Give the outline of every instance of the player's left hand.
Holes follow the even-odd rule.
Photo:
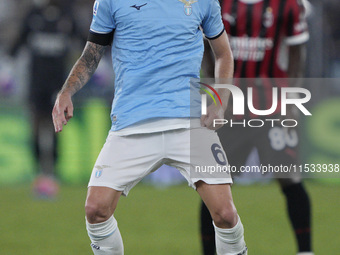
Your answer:
[[[218,124],[214,125],[214,120],[217,119],[224,119],[224,110],[222,106],[220,105],[210,104],[207,109],[207,114],[201,116],[201,126],[203,127],[207,127],[207,128],[212,130],[216,130],[222,127],[223,126],[222,124]]]

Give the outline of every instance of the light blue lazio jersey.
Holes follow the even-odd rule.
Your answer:
[[[200,70],[203,53],[203,33],[209,38],[217,37],[223,32],[224,28],[221,17],[221,12],[218,0],[97,0],[94,5],[93,18],[90,30],[92,33],[105,34],[115,31],[112,46],[112,59],[115,76],[115,95],[112,105],[111,117],[112,121],[112,131],[119,130],[139,122],[156,118],[173,118],[200,117],[200,107],[195,111],[190,110],[190,79],[199,77]]]

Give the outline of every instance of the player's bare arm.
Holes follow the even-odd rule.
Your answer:
[[[215,58],[215,62],[214,75],[217,82],[222,83],[231,82],[233,76],[234,66],[234,62],[228,38],[226,33],[224,32],[221,36],[216,39],[209,41],[211,48]],[[226,89],[217,89],[218,92],[221,98],[222,102],[222,106],[213,104],[210,105],[207,110],[207,115],[201,116],[201,125],[213,130],[216,130],[223,125],[213,127],[213,119],[224,119],[224,113],[226,109],[230,95],[230,91]]]
[[[304,70],[306,61],[306,45],[305,43],[303,44],[289,46],[289,55],[288,74],[289,78],[302,78],[304,74]],[[290,84],[294,86],[298,86],[300,84]]]
[[[90,42],[87,42],[82,54],[78,60],[73,67],[67,79],[62,88],[58,94],[52,113],[53,122],[55,130],[55,132],[61,132],[64,124],[65,126],[69,120],[73,117],[73,106],[72,102],[71,97],[85,85],[89,80],[97,68],[101,58],[103,56],[106,46],[104,46]]]
[[[202,73],[204,78],[213,78],[214,76],[215,63],[215,59],[213,54],[208,40],[206,39],[204,39],[204,50],[203,59],[202,63],[201,70]]]
[[[289,57],[288,68],[287,72],[289,80],[289,86],[294,87],[299,87],[303,86],[303,81],[299,78],[303,78],[305,68],[306,56],[306,44],[304,43],[305,44],[293,45],[289,46]],[[292,105],[288,105],[287,108],[287,115],[282,117],[283,118],[299,119],[299,113],[297,108],[296,108]],[[300,95],[296,95],[297,98]]]

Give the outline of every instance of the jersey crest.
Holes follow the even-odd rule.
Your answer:
[[[188,0],[190,1],[182,0],[178,0],[183,3],[184,3],[184,11],[187,16],[190,16],[192,13],[192,6],[191,6],[192,4],[198,2],[195,0]]]
[[[274,17],[273,12],[271,7],[267,7],[269,8],[266,8],[266,12],[264,14],[264,18],[263,25],[267,28],[271,27],[274,23]]]

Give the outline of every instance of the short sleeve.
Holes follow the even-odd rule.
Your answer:
[[[208,0],[209,4],[208,9],[207,7],[206,12],[204,18],[202,22],[202,26],[203,32],[207,38],[211,40],[214,39],[218,38],[224,31],[224,27],[221,15],[221,8],[218,0]]]
[[[96,0],[93,7],[93,15],[92,22],[90,27],[90,31],[96,33],[102,34],[111,33],[115,28],[115,24],[113,16],[113,9],[111,5],[112,0]]]
[[[295,45],[302,44],[308,41],[309,37],[308,27],[307,24],[305,12],[305,8],[301,1],[302,0],[290,0],[289,7],[288,18],[286,34],[286,43],[289,45]]]

